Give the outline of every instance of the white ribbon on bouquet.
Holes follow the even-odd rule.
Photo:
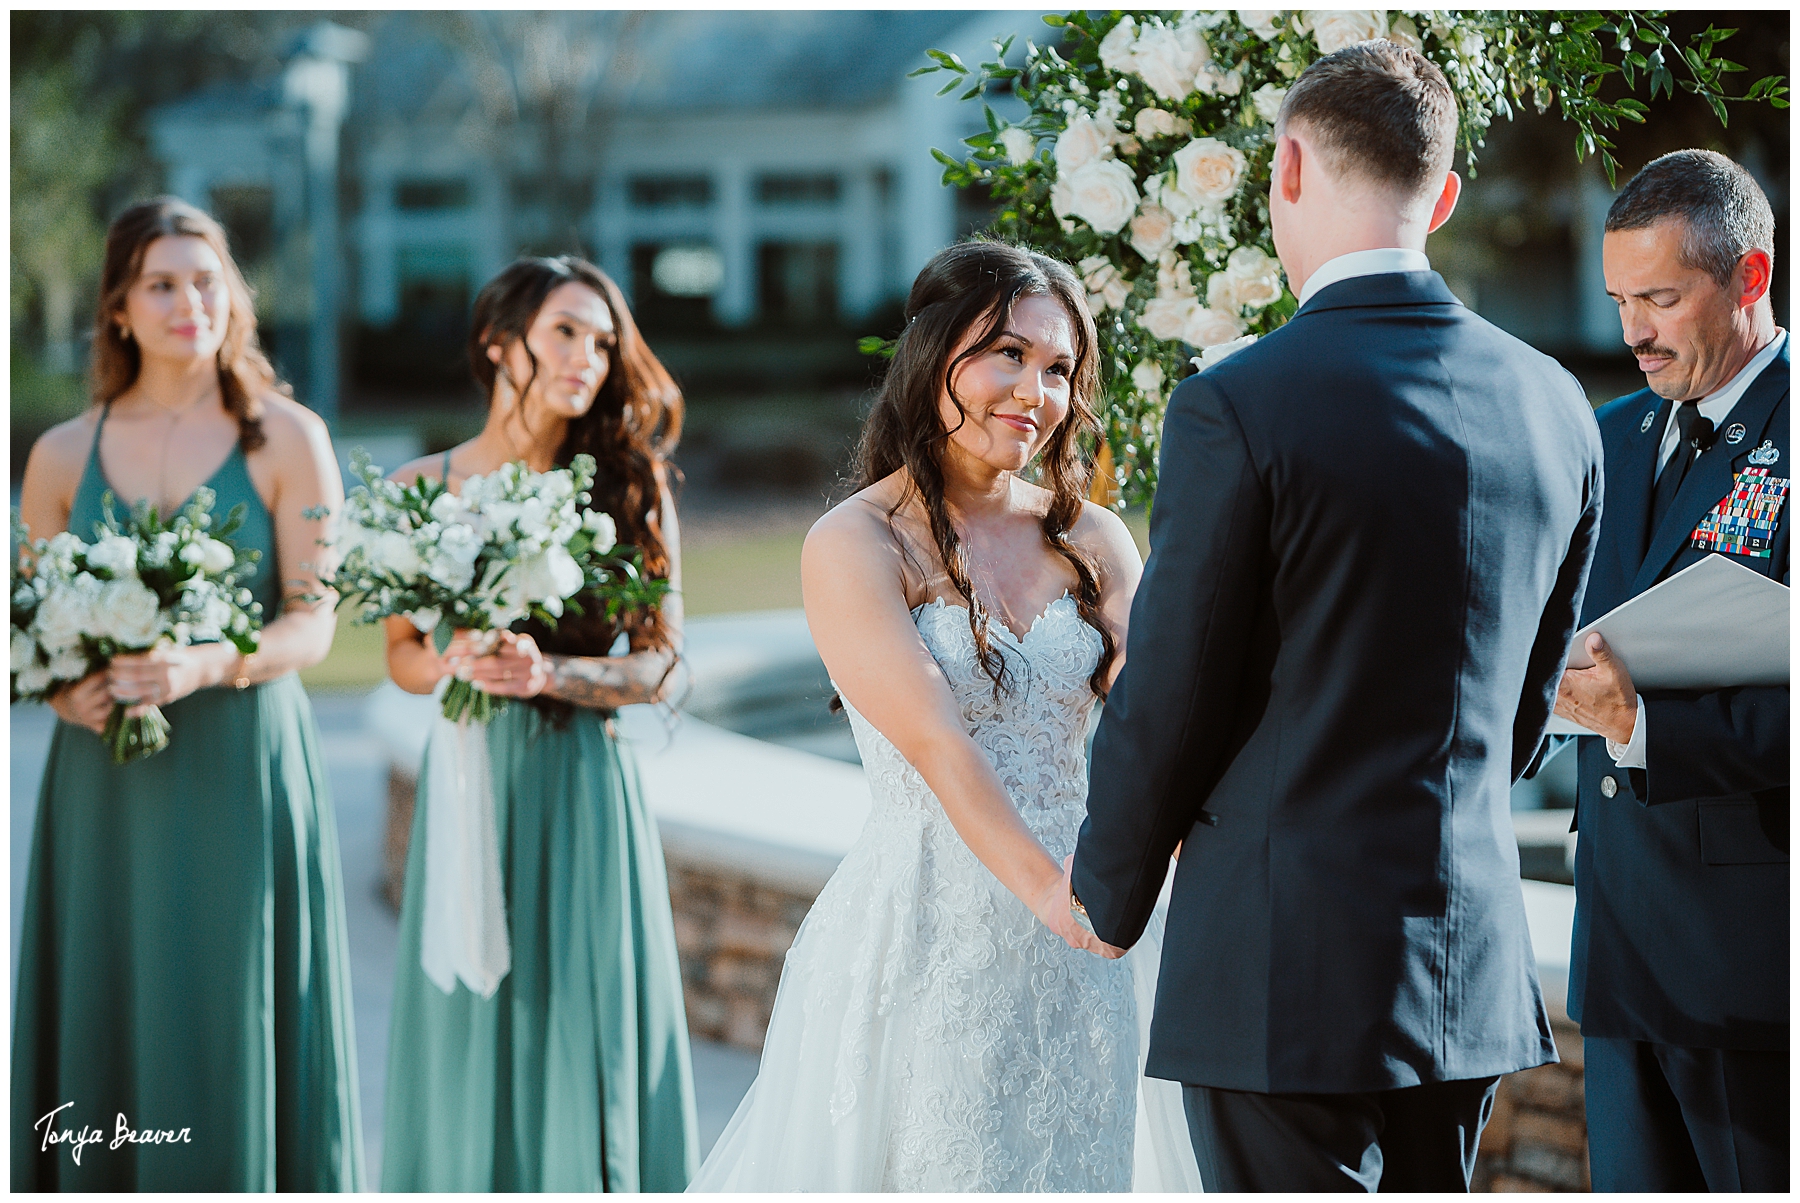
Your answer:
[[[463,720],[453,723],[437,712],[426,748],[426,775],[431,785],[426,801],[424,901],[420,961],[426,976],[447,995],[453,993],[458,979],[482,999],[490,998],[510,969],[510,950],[499,861],[498,838],[486,724]]]

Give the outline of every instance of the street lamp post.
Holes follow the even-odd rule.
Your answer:
[[[339,317],[342,293],[341,248],[338,207],[338,170],[341,126],[349,104],[349,66],[366,58],[369,40],[366,34],[323,20],[302,34],[283,74],[283,101],[304,111],[303,151],[306,165],[306,209],[310,255],[311,297],[307,368],[311,407],[329,423],[335,423],[338,409],[340,365]]]

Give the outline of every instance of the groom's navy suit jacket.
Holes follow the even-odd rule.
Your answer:
[[[1353,277],[1322,288],[1283,328],[1178,386],[1167,409],[1146,569],[1131,611],[1127,662],[1106,706],[1092,752],[1089,812],[1075,857],[1073,885],[1103,940],[1129,946],[1142,932],[1181,840],[1146,1071],[1184,1083],[1255,1092],[1358,1092],[1491,1076],[1556,1060],[1523,905],[1509,790],[1539,747],[1580,605],[1601,510],[1601,448],[1592,412],[1567,371],[1465,309],[1434,272]]]
[[[1789,1047],[1789,688],[1765,685],[1703,692],[1645,690],[1646,770],[1618,769],[1598,737],[1579,738],[1577,898],[1568,1008],[1586,1035],[1704,1048],[1779,1050]],[[1659,528],[1649,529],[1654,472],[1671,403],[1646,390],[1612,401],[1598,412],[1606,463],[1605,516],[1583,614],[1583,625],[1708,555],[1708,516],[1752,487],[1785,489],[1792,467],[1788,414],[1789,349],[1786,345],[1725,416],[1719,442],[1696,459]],[[1764,555],[1725,552],[1728,559],[1785,583],[1789,580],[1789,520],[1783,501]],[[1703,613],[1694,615],[1694,638],[1724,642],[1742,637]]]

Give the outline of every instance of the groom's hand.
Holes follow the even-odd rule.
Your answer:
[[[1637,694],[1628,670],[1615,656],[1598,632],[1588,635],[1585,647],[1595,663],[1590,668],[1566,670],[1560,684],[1554,709],[1557,715],[1622,745],[1629,743],[1635,727],[1637,711]]]

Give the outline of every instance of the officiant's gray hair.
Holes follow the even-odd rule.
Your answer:
[[[1347,170],[1406,196],[1437,190],[1452,165],[1457,127],[1456,97],[1439,68],[1419,53],[1382,38],[1351,45],[1315,61],[1298,78],[1284,97],[1274,126],[1278,135],[1293,121],[1302,124],[1325,153],[1335,173]]]
[[[1720,286],[1728,286],[1740,260],[1750,249],[1760,249],[1774,257],[1774,220],[1769,200],[1749,172],[1728,157],[1710,150],[1688,149],[1668,153],[1652,161],[1627,182],[1610,207],[1604,226],[1607,232],[1643,229],[1668,219],[1685,222],[1680,259],[1689,268],[1707,272]]]

